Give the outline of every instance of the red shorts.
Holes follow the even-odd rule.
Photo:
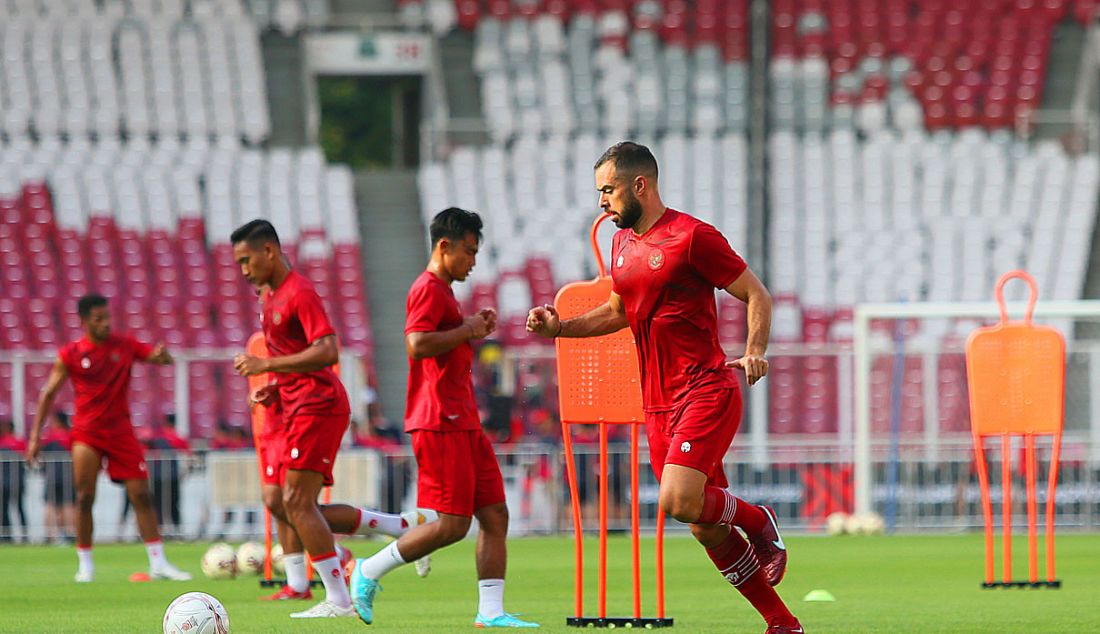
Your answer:
[[[670,411],[646,413],[646,425],[649,444],[651,465],[659,481],[665,464],[674,464],[695,469],[708,475],[707,485],[725,488],[729,485],[723,469],[722,460],[732,441],[740,423],[742,401],[739,387],[693,392],[685,402]]]
[[[418,506],[449,514],[471,517],[476,510],[505,501],[505,496],[502,475],[491,443],[483,431],[479,429],[463,431],[443,431],[417,430],[412,432],[412,443],[418,467]]]
[[[106,464],[107,473],[113,482],[122,482],[128,480],[148,480],[148,475],[144,455],[144,448],[136,438],[131,427],[130,431],[122,431],[104,435],[91,434],[75,428],[71,433],[72,442],[88,445],[99,453]]]
[[[266,486],[270,485],[281,486],[283,471],[281,466],[282,460],[282,453],[285,443],[282,431],[265,432],[261,437],[258,454],[260,464],[261,484]]]
[[[337,415],[298,415],[288,420],[283,436],[283,443],[278,452],[279,467],[276,471],[279,477],[278,483],[284,482],[286,470],[302,470],[320,473],[324,476],[324,485],[329,486],[333,484],[332,471],[336,456],[349,423],[350,418],[348,414]]]

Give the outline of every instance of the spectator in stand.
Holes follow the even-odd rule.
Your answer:
[[[248,449],[253,449],[252,442],[240,427],[228,423],[221,420],[213,432],[213,438],[210,439],[210,450],[214,451]]]
[[[163,527],[167,526],[166,519],[170,519],[171,526],[178,531],[181,523],[180,508],[181,453],[186,457],[186,463],[190,465],[192,458],[192,451],[188,441],[179,436],[175,428],[176,421],[175,414],[169,412],[160,424],[155,425],[145,443],[150,452],[148,462],[151,486],[158,523]]]
[[[15,533],[10,514],[11,508],[14,504],[22,530],[22,535],[26,535],[27,523],[23,500],[23,494],[25,482],[24,466],[20,457],[27,448],[24,440],[14,435],[14,425],[11,420],[0,421],[0,494],[0,541],[12,541]]]
[[[209,444],[210,451],[242,451],[247,450],[254,451],[255,447],[248,430],[243,427],[231,424],[223,420],[216,425],[214,437]],[[245,530],[251,535],[257,533],[258,516],[255,510],[247,507],[244,511]],[[233,524],[235,513],[235,509],[231,507],[224,510],[221,525],[221,533],[215,536],[217,540],[225,539],[225,529]]]
[[[379,425],[384,420],[380,418],[371,418],[365,423],[352,420],[351,425],[353,446],[378,451],[382,456],[385,467],[385,481],[382,485],[382,498],[381,508],[387,510],[400,509],[406,493],[406,486],[410,476],[410,460],[401,454],[403,433],[395,429]]]
[[[51,543],[70,543],[74,541],[73,532],[75,512],[75,489],[71,477],[70,457],[71,439],[69,414],[58,410],[47,426],[41,440],[42,458],[45,474],[44,498],[46,539]]]
[[[351,421],[353,431],[352,442],[353,446],[379,450],[387,453],[401,446],[400,438],[391,429],[380,427],[377,420],[368,419],[367,422]]]

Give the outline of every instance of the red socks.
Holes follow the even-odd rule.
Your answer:
[[[752,548],[737,531],[731,528],[729,536],[724,542],[713,548],[706,549],[708,555],[719,571],[753,606],[761,615],[769,626],[796,625],[797,621],[776,592],[768,583],[767,579]],[[711,488],[716,487],[708,487],[708,496]]]
[[[735,525],[742,528],[749,536],[758,535],[763,529],[767,520],[764,513],[757,507],[736,497],[726,489],[708,485],[705,489],[703,508],[697,523],[702,524],[712,524]]]

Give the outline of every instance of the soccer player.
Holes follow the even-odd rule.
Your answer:
[[[234,367],[243,377],[270,373],[275,381],[250,395],[254,402],[274,407],[265,429],[264,501],[276,517],[285,521],[291,530],[279,532],[285,540],[288,585],[272,598],[309,598],[302,551],[308,551],[326,590],[326,599],[309,609],[291,615],[292,619],[355,616],[332,531],[355,533],[361,528],[379,528],[382,522],[396,523],[391,534],[401,532],[402,517],[377,513],[363,521],[365,511],[346,505],[319,506],[317,499],[322,487],[333,483],[332,467],[351,414],[346,392],[331,367],[338,362],[337,339],[318,295],[308,280],[290,269],[274,227],[267,221],[257,219],[242,226],[230,235],[235,257],[245,278],[257,287],[265,287],[261,320],[268,357],[241,353],[234,358]]]
[[[262,598],[266,600],[307,600],[312,599],[302,542],[286,519],[283,508],[281,478],[286,473],[281,464],[283,421],[276,390],[266,390],[273,377],[264,374],[249,376],[250,395],[249,402],[254,415],[260,417],[255,435],[258,441],[262,490],[262,499],[275,518],[278,543],[283,547],[286,584],[274,594]],[[380,533],[396,537],[408,530],[409,526],[425,521],[424,517],[415,510],[404,513],[399,516],[341,504],[321,505],[322,513],[333,532],[343,534],[369,534]],[[262,332],[248,342],[248,352],[259,357],[269,356]],[[416,561],[418,574],[423,577],[430,572],[430,558]],[[343,567],[351,558],[351,553],[336,543]]]
[[[659,482],[659,507],[678,521],[688,523],[721,574],[752,604],[767,622],[767,634],[802,633],[801,626],[772,587],[780,582],[786,568],[786,552],[771,509],[750,504],[731,495],[721,463],[739,425],[742,405],[739,385],[729,368],[743,369],[750,386],[767,374],[765,354],[770,329],[771,301],[768,291],[714,227],[664,205],[657,188],[658,166],[648,147],[624,141],[608,149],[595,164],[595,176],[600,205],[620,229],[614,236],[611,254],[613,289],[607,303],[581,316],[561,321],[553,305],[534,307],[528,315],[527,330],[547,338],[604,336],[629,326],[636,339],[652,468]],[[748,333],[743,357],[727,363],[717,336],[715,287],[747,303]],[[741,528],[750,539],[748,543],[733,526]]]
[[[410,359],[405,428],[410,435],[418,467],[418,506],[436,509],[440,519],[414,528],[368,559],[357,560],[352,576],[352,592],[355,608],[364,624],[373,622],[373,602],[383,575],[400,566],[460,540],[467,534],[473,516],[479,521],[476,561],[479,597],[475,627],[539,627],[503,611],[508,516],[501,472],[489,439],[482,430],[471,379],[473,351],[470,341],[483,338],[495,330],[496,312],[489,307],[464,318],[450,285],[465,280],[474,266],[481,238],[482,221],[477,214],[451,207],[437,214],[430,225],[432,253],[426,270],[416,279],[407,296],[406,349]]]
[[[92,550],[93,519],[92,513],[99,470],[105,458],[111,481],[123,483],[134,509],[139,531],[147,549],[150,577],[156,579],[189,580],[191,576],[173,566],[166,558],[153,506],[142,445],[136,439],[130,418],[127,396],[132,366],[136,360],[164,365],[172,363],[172,358],[162,343],[151,346],[124,335],[112,334],[107,300],[103,296],[92,294],[80,298],[76,304],[85,336],[61,349],[39,399],[26,454],[28,463],[35,465],[41,446],[41,429],[65,380],[71,377],[75,395],[75,410],[71,432],[73,479],[77,497],[76,540],[79,567],[74,579],[78,582],[94,581]]]

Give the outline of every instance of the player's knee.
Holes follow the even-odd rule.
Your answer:
[[[78,491],[76,495],[76,503],[79,510],[83,512],[90,512],[94,506],[95,496],[93,492],[87,491]]]
[[[272,514],[281,519],[285,519],[285,511],[283,505],[283,494],[281,490],[277,489],[265,489],[262,493],[262,497],[264,505]]]
[[[137,492],[131,495],[131,503],[136,510],[144,510],[152,507],[152,496],[149,490],[145,489]]]
[[[283,511],[286,516],[291,517],[307,512],[316,504],[316,500],[309,496],[301,489],[297,487],[285,487],[283,491],[281,500]]]
[[[480,530],[487,533],[496,534],[507,534],[509,519],[509,513],[506,504],[498,504],[483,510],[478,514],[479,526]]]
[[[447,545],[455,543],[463,539],[469,531],[471,522],[470,518],[453,518],[447,521],[443,521],[439,522],[438,531],[439,538]]]
[[[671,492],[662,491],[660,495],[660,505],[662,510],[677,521],[685,523],[692,523],[697,521],[702,511],[702,500],[698,500],[688,496],[681,495]]]

